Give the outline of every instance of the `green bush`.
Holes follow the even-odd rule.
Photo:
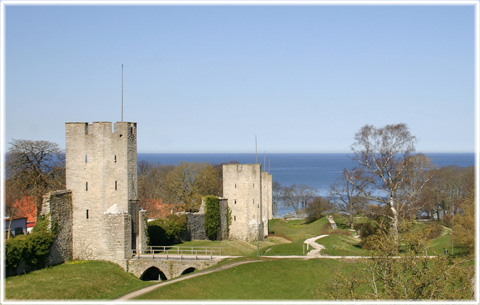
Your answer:
[[[220,231],[220,210],[219,201],[218,197],[214,196],[207,196],[204,198],[205,204],[205,230],[207,237],[211,240],[216,240],[217,236]]]
[[[26,250],[26,239],[29,237],[26,235],[22,235],[15,238],[11,238],[5,241],[5,266],[7,275],[11,275],[15,273],[19,265]]]
[[[147,223],[147,228],[149,244],[151,246],[162,246],[171,245],[179,241],[182,234],[186,229],[187,224],[186,215],[176,216],[178,215],[170,215],[165,219],[160,219]]]
[[[53,234],[45,230],[33,232],[28,235],[23,235],[10,239],[5,242],[5,249],[6,259],[5,263],[7,275],[15,275],[17,272],[17,268],[21,265],[22,261],[25,263],[25,270],[34,270],[42,268],[46,265],[44,262],[50,251],[50,248],[55,238]]]

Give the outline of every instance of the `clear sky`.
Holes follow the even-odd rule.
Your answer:
[[[124,120],[138,122],[138,152],[254,152],[257,134],[259,152],[349,152],[355,134],[365,123],[379,126],[405,122],[418,139],[417,152],[473,152],[475,135],[474,66],[474,6],[138,6],[11,6],[6,7],[6,43],[5,142],[15,139],[50,140],[64,147],[64,122],[120,121],[121,112],[121,65],[124,64]]]

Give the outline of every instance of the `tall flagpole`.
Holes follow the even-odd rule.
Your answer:
[[[123,109],[124,105],[123,98],[123,66],[124,66],[122,63],[122,74],[121,91],[121,120],[123,123]]]
[[[258,158],[257,143],[257,135],[255,135],[255,147],[256,153],[255,151],[256,155],[256,163],[254,164],[258,164]]]

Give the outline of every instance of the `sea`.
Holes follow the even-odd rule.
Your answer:
[[[205,162],[213,165],[235,161],[245,164],[253,164],[257,162],[262,164],[262,169],[267,171],[272,175],[273,181],[277,181],[283,186],[288,186],[296,184],[304,184],[314,188],[319,196],[327,196],[331,185],[338,179],[340,179],[343,169],[352,169],[356,165],[352,158],[353,154],[343,153],[278,153],[264,154],[244,153],[138,153],[138,161],[146,161],[153,164],[172,165],[178,165],[181,161],[194,162]],[[437,167],[441,167],[453,165],[461,167],[475,166],[475,157],[474,153],[425,153]],[[293,212],[293,209],[280,207],[278,215],[285,215]]]

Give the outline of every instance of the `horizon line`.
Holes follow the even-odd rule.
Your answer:
[[[219,152],[193,151],[183,152],[144,152],[138,151],[137,154],[251,154],[255,155],[255,152]],[[300,152],[288,151],[286,152],[265,152],[265,154],[354,154],[350,151],[346,152],[342,151],[338,152],[339,151],[333,152]],[[416,152],[414,153],[429,154],[475,154],[475,151],[471,152],[459,151],[430,151],[426,152]]]

